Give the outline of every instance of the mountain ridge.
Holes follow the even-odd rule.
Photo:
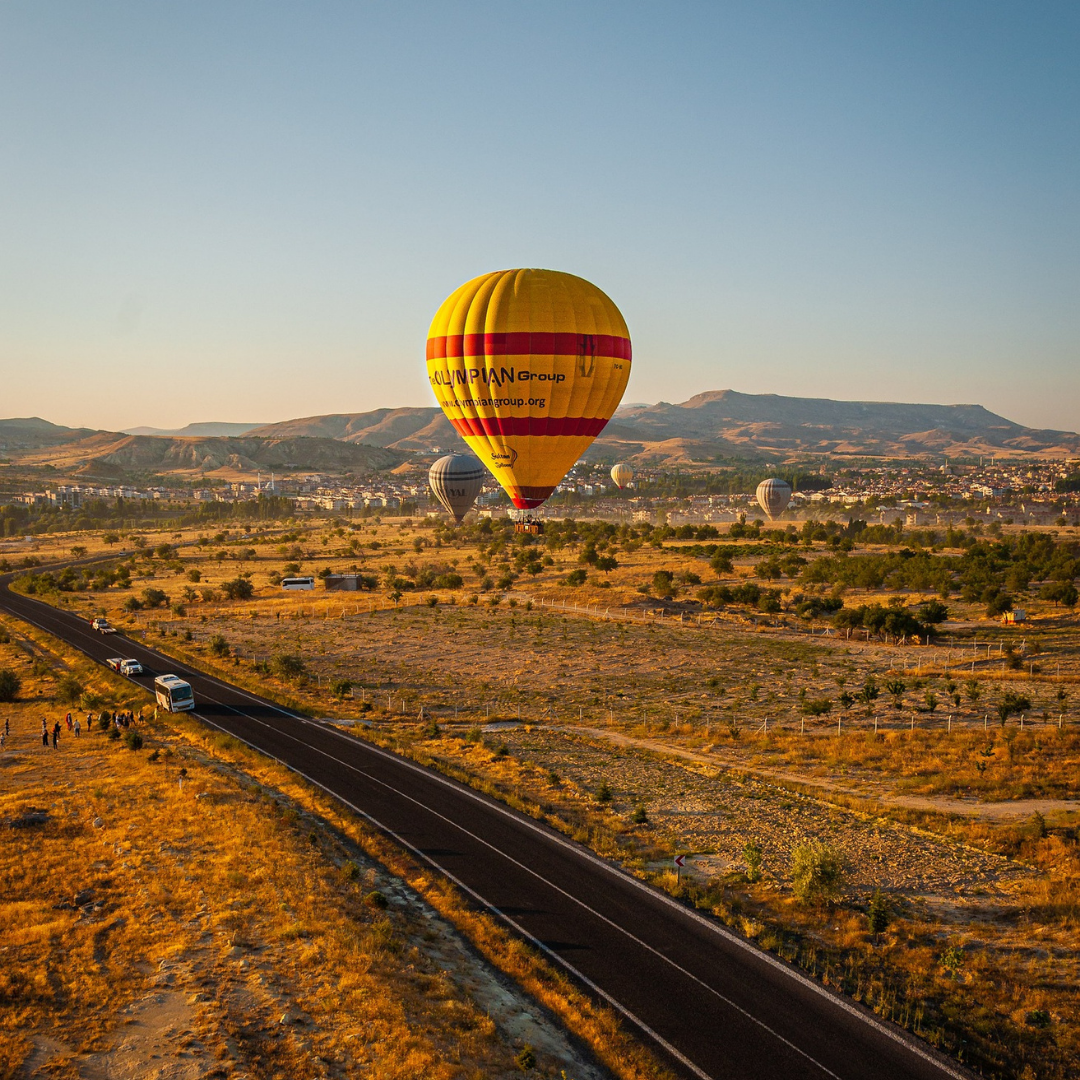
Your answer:
[[[981,456],[1080,457],[1080,435],[1073,432],[1028,428],[974,404],[948,405],[858,401],[751,394],[724,390],[703,392],[681,403],[632,404],[621,406],[584,457],[591,462],[622,460],[653,466],[711,465],[733,458],[796,458],[808,456],[899,458]],[[125,476],[149,472],[171,472],[191,478],[204,475],[233,476],[263,468],[360,473],[395,468],[418,456],[464,448],[464,442],[437,406],[374,409],[356,413],[332,413],[252,427],[214,422],[181,429],[245,427],[241,435],[138,435],[59,426],[37,417],[0,420],[0,450],[21,463],[74,469],[87,475]]]

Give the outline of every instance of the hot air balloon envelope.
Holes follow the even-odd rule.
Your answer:
[[[428,479],[433,494],[459,524],[472,506],[489,474],[479,460],[470,455],[449,454],[435,461],[429,469]]]
[[[617,463],[612,467],[610,475],[619,489],[622,489],[633,480],[635,474],[633,468],[627,464],[623,463]]]
[[[792,486],[780,478],[771,478],[762,481],[756,488],[756,498],[761,508],[771,520],[776,519],[788,506],[792,493]]]
[[[443,303],[431,324],[427,344],[428,379],[445,415],[521,510],[540,506],[607,423],[620,401],[630,375],[631,351],[627,326],[615,305],[600,289],[579,277],[551,270],[519,269],[489,273],[464,284]]]

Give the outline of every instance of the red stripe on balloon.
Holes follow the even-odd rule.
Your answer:
[[[609,357],[631,360],[631,344],[628,338],[610,335],[538,332],[500,332],[496,333],[452,335],[432,337],[427,340],[427,359],[543,354],[582,357]]]
[[[607,419],[598,417],[477,417],[473,418],[454,418],[449,421],[460,434],[477,436],[488,435],[517,436],[597,436],[607,424]]]
[[[509,493],[512,501],[517,509],[531,509],[541,506],[551,495],[556,488],[552,487],[511,487]]]

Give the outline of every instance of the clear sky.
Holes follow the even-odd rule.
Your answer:
[[[537,265],[574,272],[599,284],[623,310],[634,341],[634,369],[625,401],[679,401],[709,388],[862,399],[979,403],[1030,425],[1080,429],[1080,3],[1024,0],[604,2],[205,2],[6,0],[0,4],[0,416],[31,415],[91,427],[178,426],[194,420],[260,421],[433,402],[424,373],[424,337],[439,302],[463,281],[491,269]]]

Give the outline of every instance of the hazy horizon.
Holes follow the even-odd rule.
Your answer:
[[[594,280],[624,312],[635,348],[627,401],[679,401],[711,388],[844,400],[979,404],[1023,425],[1073,431],[1080,388],[1080,69],[1080,9],[1071,4],[914,3],[889,10],[861,5],[540,3],[533,5],[404,3],[390,7],[195,2],[179,7],[19,2],[0,7],[0,412],[74,426],[177,429],[208,415],[292,418],[432,403],[424,372],[424,336],[438,304],[464,280],[503,266],[550,266]]]

